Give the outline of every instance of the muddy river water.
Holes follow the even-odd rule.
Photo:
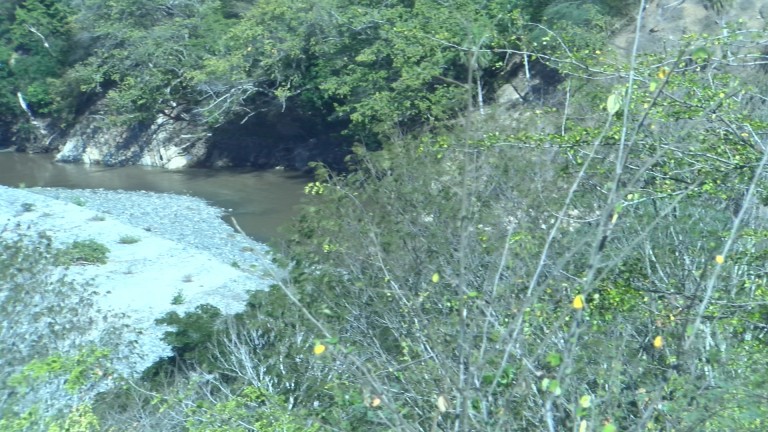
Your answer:
[[[259,171],[226,169],[190,169],[177,171],[137,166],[113,168],[109,167],[54,163],[51,155],[34,155],[12,152],[0,152],[0,185],[35,187],[61,187],[73,189],[103,189],[138,190],[192,195],[202,198],[216,206],[230,210],[229,214],[235,217],[240,227],[255,240],[266,241],[282,237],[279,228],[289,222],[297,213],[297,207],[303,195],[303,187],[310,180],[306,176],[282,170]]]

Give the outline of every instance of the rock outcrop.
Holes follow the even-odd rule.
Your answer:
[[[748,29],[758,30],[766,28],[768,16],[768,3],[760,0],[739,0],[721,1],[691,0],[658,0],[649,2],[643,14],[639,52],[657,52],[664,49],[677,49],[684,35],[693,34],[726,35],[728,24],[738,24]],[[629,26],[615,37],[613,42],[616,48],[630,55],[635,37],[635,24]]]
[[[110,121],[106,116],[99,114],[98,105],[87,114],[82,117],[74,128],[68,132],[67,136],[56,157],[56,161],[115,166],[138,165],[163,167],[170,169],[179,169],[195,165],[205,157],[207,149],[207,140],[210,135],[205,127],[171,113],[159,114],[151,124],[120,125]]]

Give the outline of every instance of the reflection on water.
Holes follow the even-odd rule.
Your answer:
[[[291,220],[303,194],[303,187],[308,181],[307,177],[293,173],[275,170],[267,171],[191,169],[179,171],[170,171],[159,168],[140,167],[136,166],[115,168],[54,163],[50,155],[33,155],[11,152],[0,152],[0,185],[35,187],[62,187],[76,189],[89,189],[100,188],[107,189],[136,190],[185,194],[200,197],[219,207],[230,209],[241,228],[256,240],[263,241],[279,237],[278,228]]]

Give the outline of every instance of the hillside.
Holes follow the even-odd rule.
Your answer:
[[[200,1],[160,5],[129,1],[107,9],[99,2],[69,2],[65,15],[75,17],[69,30],[98,46],[62,68],[78,72],[45,75],[53,83],[100,100],[98,120],[139,134],[163,116],[207,128],[230,146],[217,153],[223,160],[261,158],[239,142],[238,130],[256,134],[275,124],[275,138],[313,139],[304,132],[326,130],[343,141],[344,169],[313,163],[314,180],[305,187],[307,199],[273,260],[280,273],[267,290],[250,292],[232,317],[206,306],[164,316],[173,357],[152,365],[139,377],[112,375],[112,357],[121,350],[108,339],[67,352],[43,345],[40,355],[21,358],[1,382],[5,391],[0,430],[36,430],[251,431],[685,431],[767,431],[768,272],[768,116],[766,68],[768,51],[762,3],[738,0],[578,1],[354,1]],[[190,250],[222,245],[195,267],[201,277],[241,273],[226,267],[229,239],[193,231],[182,232],[201,243],[167,243],[148,236],[148,243],[180,255],[168,279],[162,271],[153,278],[175,287]],[[13,280],[22,293],[37,286],[33,275],[47,275],[59,258],[42,239],[31,248],[12,242],[3,246],[12,268],[29,269]],[[160,200],[159,207],[136,203],[112,217],[132,211],[176,224],[210,210],[203,207],[180,212]],[[86,334],[91,327],[73,315],[52,314],[55,324]],[[43,215],[24,207],[25,195],[15,199],[13,217],[45,222]],[[66,386],[73,396],[59,402],[29,390]],[[115,240],[119,227],[102,234],[116,254],[138,250]],[[65,98],[38,102],[66,121]],[[77,23],[86,17],[95,24],[88,34]],[[123,385],[99,388],[106,375]],[[12,39],[31,35],[19,26]],[[117,205],[123,196],[108,197],[106,205]],[[235,279],[237,294],[247,280]]]

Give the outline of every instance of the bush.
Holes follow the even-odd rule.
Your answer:
[[[110,250],[105,245],[94,240],[75,241],[58,252],[58,264],[61,265],[100,264],[106,264]]]
[[[137,236],[127,235],[125,236],[121,236],[118,241],[121,244],[133,244],[138,243],[141,239],[141,238]]]

